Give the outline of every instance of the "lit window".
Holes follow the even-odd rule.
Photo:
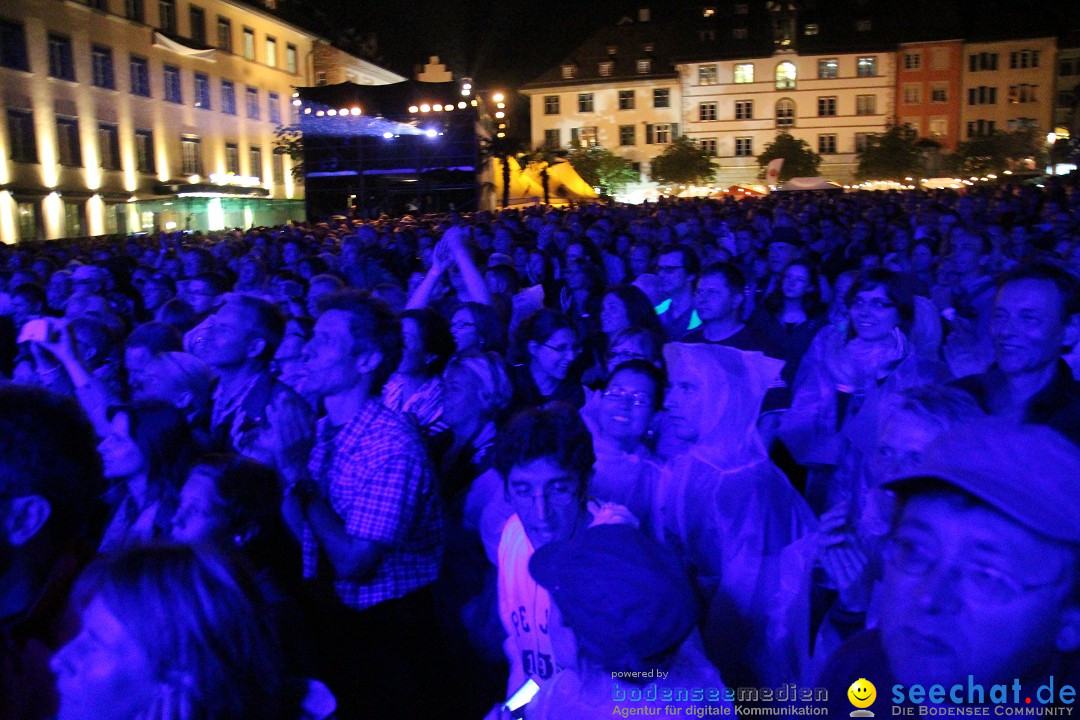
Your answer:
[[[734,83],[738,84],[753,83],[754,81],[754,65],[751,63],[739,63],[734,65]]]
[[[788,62],[783,62],[778,65],[776,69],[776,89],[794,89],[796,85],[797,70],[795,64]]]

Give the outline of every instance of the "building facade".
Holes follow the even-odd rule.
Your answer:
[[[755,180],[759,169],[756,158],[781,131],[806,141],[823,158],[819,171],[825,179],[849,182],[856,168],[856,154],[864,145],[869,135],[883,132],[894,113],[895,55],[892,51],[844,53],[804,54],[782,49],[771,56],[679,64],[686,134],[717,155],[717,184],[724,185]]]
[[[963,48],[964,58],[962,78],[961,139],[965,140],[1002,131],[1032,128],[1043,137],[1052,130],[1054,106],[1056,101],[1055,82],[1057,63],[1057,43],[1054,37],[1034,38],[965,43]]]
[[[556,149],[601,146],[628,160],[647,179],[651,160],[662,152],[680,133],[682,100],[679,76],[668,58],[671,50],[670,27],[656,21],[649,10],[642,8],[634,18],[627,17],[615,27],[605,28],[562,62],[520,90],[530,100],[531,144]]]
[[[933,139],[949,151],[955,151],[961,138],[961,112],[963,45],[961,40],[902,43],[897,50],[895,104],[898,123],[913,127],[920,137]]]
[[[294,122],[293,87],[310,84],[316,70],[312,51],[318,37],[258,7],[228,0],[8,0],[0,10],[0,91],[5,107],[0,124],[0,241],[177,229],[206,230],[282,222],[303,215],[303,187],[293,180],[288,156],[274,153],[275,128]]]
[[[1054,131],[1056,138],[1067,139],[1079,130],[1080,118],[1075,110],[1080,104],[1080,47],[1076,46],[1059,47],[1055,86]]]

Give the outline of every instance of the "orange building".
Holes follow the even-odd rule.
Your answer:
[[[958,40],[900,43],[897,53],[896,114],[898,123],[911,125],[921,136],[939,141],[946,150],[955,151],[961,136],[961,107],[963,59],[963,40]]]

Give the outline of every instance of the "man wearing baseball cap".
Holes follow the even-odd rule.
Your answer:
[[[550,593],[553,602],[549,625],[556,655],[567,665],[563,672],[542,683],[540,690],[527,709],[525,717],[542,719],[573,718],[580,720],[611,717],[614,709],[645,697],[653,708],[665,705],[664,689],[693,687],[703,689],[703,698],[671,702],[676,707],[723,705],[724,689],[718,672],[705,658],[695,629],[700,607],[688,577],[677,557],[632,525],[591,526],[568,539],[555,541],[538,548],[528,564],[532,577]]]
[[[966,703],[969,683],[982,684],[985,694],[974,693],[975,704],[991,703],[990,690],[994,684],[1008,685],[1011,704],[1014,679],[1020,682],[1019,702],[1036,697],[1036,690],[1053,676],[1055,687],[1080,684],[1080,604],[1078,562],[1080,550],[1080,448],[1046,425],[1017,425],[1005,418],[986,418],[936,440],[928,447],[922,466],[883,485],[897,494],[899,509],[883,551],[882,609],[879,628],[853,637],[830,658],[819,684],[829,688],[838,713],[845,708],[843,690],[856,678],[865,677],[881,688],[942,685],[947,693],[954,684],[963,684]]]

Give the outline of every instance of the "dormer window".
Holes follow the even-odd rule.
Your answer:
[[[614,63],[611,61],[604,61],[599,63],[598,72],[600,76],[605,77],[611,76],[613,69]]]
[[[611,56],[615,56],[617,53],[617,46],[613,45],[609,45],[606,49],[607,55]]]
[[[562,66],[562,79],[572,79],[576,77],[576,67],[571,64],[567,64]]]
[[[643,48],[645,53],[650,53],[654,52],[655,48],[655,43],[646,43]]]
[[[647,74],[651,72],[652,67],[652,63],[651,59],[646,58],[637,60],[636,67],[638,74]]]

